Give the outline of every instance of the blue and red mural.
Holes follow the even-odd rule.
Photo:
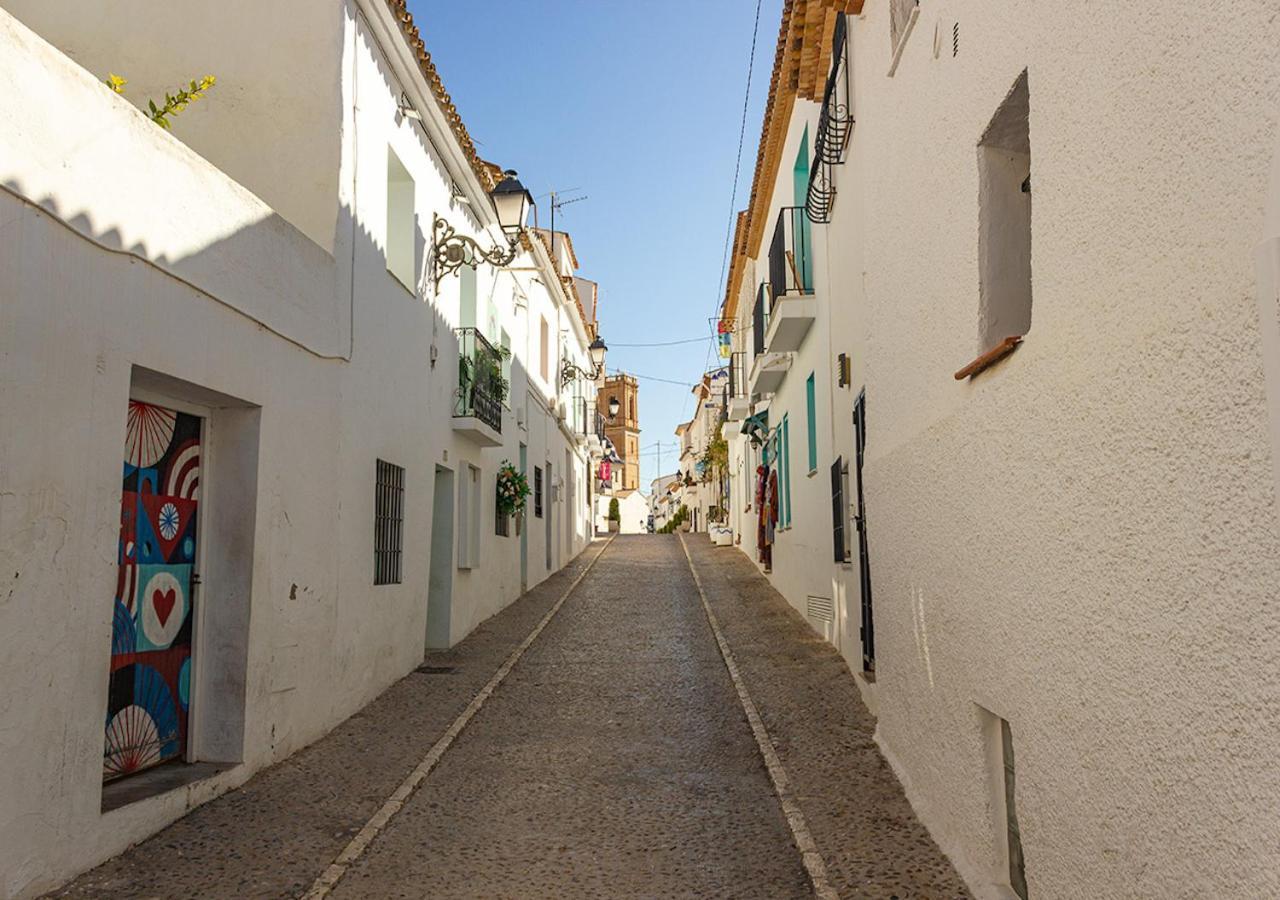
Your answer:
[[[200,464],[201,418],[132,399],[129,404],[123,471],[123,491],[104,754],[104,779],[116,778],[183,755],[186,746],[192,641],[192,579],[194,571]]]

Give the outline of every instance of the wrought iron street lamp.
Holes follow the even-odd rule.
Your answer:
[[[604,362],[607,346],[598,335],[591,343],[588,348],[593,367],[590,372],[579,367],[567,359],[563,363],[560,375],[561,388],[565,387],[576,378],[583,378],[590,381],[596,381],[604,374]],[[611,398],[610,409],[610,418],[616,415],[616,398]]]
[[[433,248],[434,280],[437,291],[442,278],[448,274],[455,273],[464,265],[475,267],[481,262],[500,268],[510,265],[516,254],[518,241],[533,203],[532,197],[518,179],[515,170],[505,170],[503,179],[490,193],[500,227],[509,240],[507,246],[498,245],[487,249],[470,236],[458,233],[449,222],[437,214],[433,216]]]

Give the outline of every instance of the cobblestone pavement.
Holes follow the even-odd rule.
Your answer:
[[[810,897],[808,878],[703,611],[680,541],[675,537],[633,536],[616,539],[418,789],[340,881],[333,897]],[[600,545],[493,619],[449,653],[431,655],[430,665],[458,667],[451,675],[411,674],[326,738],[77,881],[61,897],[279,897],[300,895],[348,843],[599,550]],[[969,895],[914,815],[871,740],[874,726],[840,657],[813,633],[741,554],[693,536],[687,543],[708,597],[787,772],[836,888],[843,897],[949,898]]]
[[[741,675],[786,770],[808,824],[826,864],[831,885],[845,898],[954,898],[970,896],[962,880],[916,818],[901,787],[873,741],[875,721],[862,702],[851,673],[835,648],[816,634],[799,613],[778,594],[745,555],[733,548],[713,546],[704,536],[693,535],[685,541],[711,607],[732,650]]]
[[[487,621],[451,651],[429,654],[429,665],[458,667],[449,675],[410,674],[318,742],[254,777],[240,789],[202,806],[167,829],[80,878],[54,896],[94,898],[270,898],[297,896],[305,891],[419,761],[604,544],[600,542],[503,611]]]

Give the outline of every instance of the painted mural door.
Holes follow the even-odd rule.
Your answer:
[[[193,624],[192,591],[195,574],[202,418],[151,404],[130,399],[123,466],[123,488],[104,751],[103,780],[127,775],[184,755],[187,746]]]
[[[863,650],[864,672],[875,672],[874,626],[863,486],[863,464],[866,436],[865,407],[865,392],[856,399],[853,415],[855,434],[855,485],[856,507],[854,518],[857,531],[861,602],[861,634]]]

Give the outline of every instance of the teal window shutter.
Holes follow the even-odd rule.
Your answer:
[[[789,416],[784,416],[782,423],[782,471],[779,476],[784,482],[784,498],[782,502],[782,511],[785,516],[784,527],[790,527],[791,519],[791,491],[789,425]],[[784,518],[780,516],[780,522]]]
[[[806,382],[806,389],[808,448],[808,462],[809,472],[815,472],[818,464],[818,454],[816,438],[817,423],[816,425],[816,417],[815,374],[811,372]]]

